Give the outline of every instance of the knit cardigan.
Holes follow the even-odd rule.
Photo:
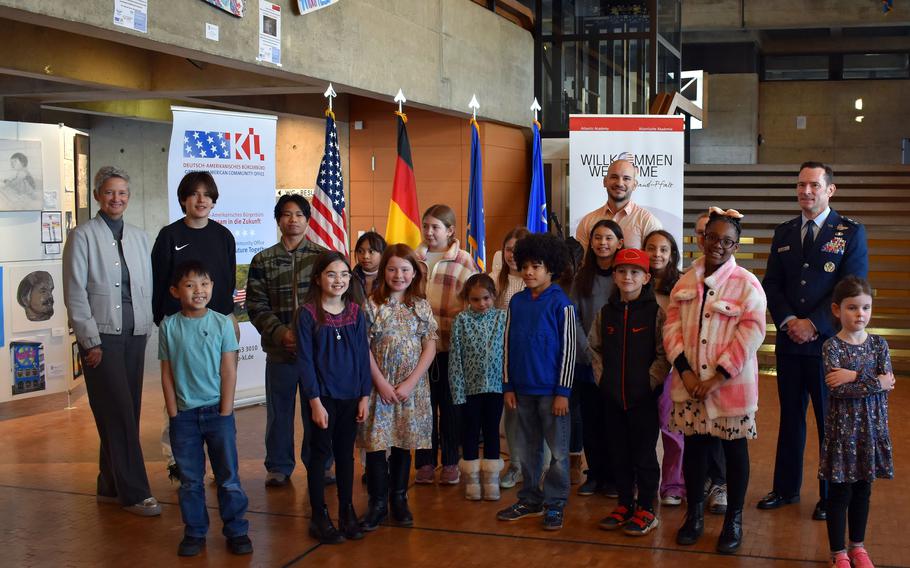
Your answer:
[[[704,402],[709,418],[746,416],[757,411],[758,391],[758,373],[757,352],[764,339],[766,330],[766,297],[758,279],[744,268],[738,266],[732,257],[710,276],[705,278],[705,260],[703,256],[694,262],[691,269],[684,274],[671,292],[663,338],[668,361],[675,361],[682,353],[700,381],[709,380],[716,372],[719,365],[731,376],[709,393]],[[683,384],[678,370],[674,368],[671,378],[671,399],[675,402],[684,402],[691,398]]]

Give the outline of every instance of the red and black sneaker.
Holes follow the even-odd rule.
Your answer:
[[[655,516],[653,512],[640,508],[638,508],[633,516],[625,525],[623,530],[626,535],[633,536],[643,536],[651,532],[659,526],[659,519]]]
[[[620,504],[616,509],[609,514],[606,518],[602,519],[599,523],[600,528],[607,530],[615,530],[621,527],[630,521],[633,517],[633,513],[630,508]]]

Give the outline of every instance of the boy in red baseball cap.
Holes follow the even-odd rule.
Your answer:
[[[657,303],[650,281],[648,253],[637,249],[622,249],[616,253],[613,262],[615,291],[596,317],[589,335],[589,348],[595,375],[605,399],[605,413],[609,435],[608,441],[619,497],[617,508],[599,523],[604,530],[622,529],[628,536],[644,536],[659,526],[654,507],[660,476],[656,447],[659,430],[658,400],[661,386],[670,368],[665,356],[662,339],[662,331],[665,315]],[[636,484],[638,489],[637,500],[635,496]]]

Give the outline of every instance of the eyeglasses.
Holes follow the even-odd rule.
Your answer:
[[[724,250],[728,250],[734,247],[738,243],[737,241],[727,237],[722,238],[718,235],[714,233],[705,233],[705,242],[709,245],[713,245],[719,243]]]

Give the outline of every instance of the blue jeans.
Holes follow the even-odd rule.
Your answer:
[[[266,454],[264,465],[268,472],[280,472],[289,477],[295,469],[294,444],[295,429],[294,424],[299,391],[300,399],[304,401],[301,405],[301,417],[304,434],[300,452],[301,462],[306,466],[310,456],[309,442],[312,438],[311,431],[313,426],[310,417],[310,407],[303,394],[302,387],[294,363],[266,363],[266,375],[265,379],[266,393],[267,419],[265,438]]]
[[[229,538],[248,534],[248,521],[243,518],[248,506],[248,499],[241,486],[238,473],[238,457],[236,445],[236,428],[234,415],[220,416],[218,405],[178,411],[177,417],[170,418],[170,437],[173,454],[180,471],[181,483],[178,493],[181,512],[185,527],[185,535],[200,538],[206,537],[209,524],[204,487],[205,466],[204,445],[208,447],[208,455],[216,481],[220,515],[223,522],[223,534]]]
[[[569,442],[571,431],[570,416],[554,416],[552,412],[554,396],[521,395],[516,393],[518,417],[524,444],[521,450],[523,483],[518,495],[518,501],[535,507],[542,505],[548,509],[563,509],[567,502],[569,491]],[[538,482],[542,476],[544,456],[544,440],[552,453],[550,464],[542,488]]]

